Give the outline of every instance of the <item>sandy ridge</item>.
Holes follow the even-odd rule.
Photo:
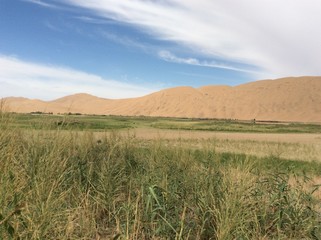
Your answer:
[[[139,98],[125,99],[115,100],[100,98],[87,94],[77,94],[65,97],[52,101],[45,101],[11,97],[4,100],[8,109],[15,112],[34,112],[39,111],[43,112],[64,113],[70,112],[74,113],[91,114],[122,115],[139,116],[137,115],[172,117],[237,119],[247,120],[250,119],[280,121],[321,122],[321,77],[291,77],[274,80],[267,80],[252,82],[233,87],[227,86],[205,86],[200,88],[184,87],[179,87],[162,90]]]

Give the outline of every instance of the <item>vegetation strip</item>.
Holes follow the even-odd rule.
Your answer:
[[[182,130],[215,131],[222,132],[242,132],[265,133],[321,133],[321,124],[295,123],[275,123],[271,122],[265,123],[249,122],[234,120],[210,120],[173,118],[143,117],[108,116],[80,115],[50,115],[28,114],[12,114],[12,125],[23,128],[32,128],[41,129],[45,128],[54,129],[58,126],[65,129],[88,130],[106,130],[117,129],[147,128]]]

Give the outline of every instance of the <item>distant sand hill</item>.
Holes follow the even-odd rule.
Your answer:
[[[150,116],[201,118],[237,119],[244,120],[255,119],[259,120],[280,121],[321,122],[321,77],[301,77],[295,78],[291,77],[274,80],[265,80],[248,83],[233,87],[227,86],[207,86],[199,88],[185,87],[179,87],[167,89],[137,98],[115,100],[100,98],[86,94],[77,94],[64,97],[53,101],[29,100],[31,99],[11,97],[5,99],[5,104],[10,111],[24,113],[40,111],[42,112],[96,114],[116,115],[137,116],[139,115]]]

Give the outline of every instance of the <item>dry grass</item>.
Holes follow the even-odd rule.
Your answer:
[[[142,142],[146,144],[146,140],[154,140],[161,139],[169,145],[185,144],[187,147],[198,148],[207,145],[219,152],[228,152],[251,155],[259,157],[275,156],[277,157],[294,160],[311,161],[316,161],[321,162],[321,134],[288,134],[290,133],[278,134],[250,133],[225,133],[217,132],[195,131],[182,131],[166,130],[144,129],[136,129],[134,130],[119,131],[124,136],[134,136],[138,139],[143,140]],[[107,133],[102,133],[96,132],[94,136],[98,139]]]
[[[312,161],[317,161],[321,162],[321,144],[315,143],[308,144],[304,143],[298,143],[276,142],[261,141],[249,140],[231,140],[227,139],[223,140],[219,139],[212,139],[213,147],[219,152],[231,152],[250,155],[261,157],[275,156],[281,158],[289,159],[293,160]]]
[[[178,140],[173,144],[167,140],[159,139],[147,142],[130,135],[124,137],[117,134],[100,135],[100,140],[91,131],[82,133],[61,131],[24,131],[7,127],[7,123],[11,119],[1,114],[0,131],[0,239],[320,239],[321,233],[320,198],[308,187],[309,178],[321,176],[321,165],[314,162],[292,162],[273,156],[264,159],[229,153],[218,153],[215,141],[203,141],[198,148],[193,148],[193,144]]]

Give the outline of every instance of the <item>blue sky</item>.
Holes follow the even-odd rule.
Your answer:
[[[19,96],[49,100],[71,94],[83,92],[106,98],[121,98],[141,96],[165,88],[178,86],[235,85],[254,80],[291,76],[320,75],[321,46],[321,16],[321,4],[319,0],[302,1],[298,0],[238,0],[197,0],[35,0],[0,0],[0,97]]]

